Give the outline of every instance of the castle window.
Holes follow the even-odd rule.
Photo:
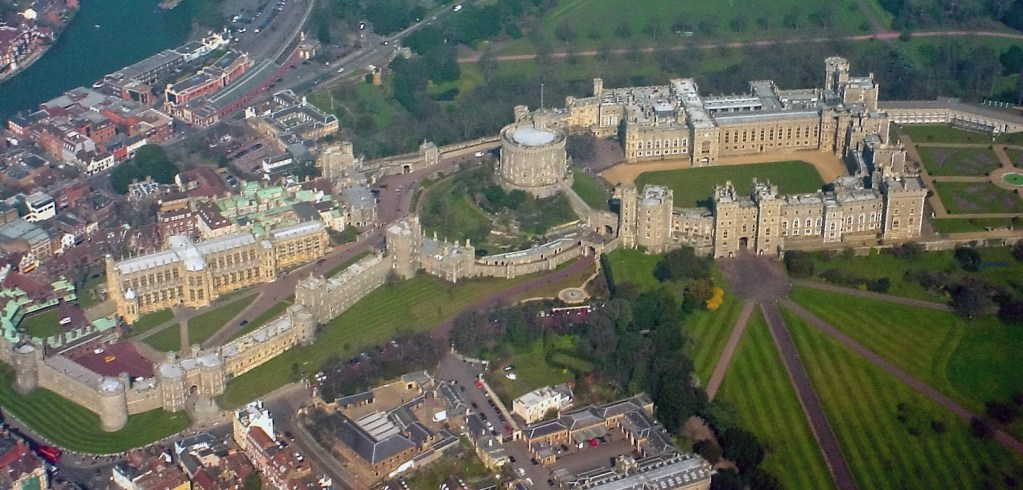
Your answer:
[[[816,222],[816,226],[819,227],[820,227],[822,223],[822,219],[821,217],[817,217]]]
[[[810,228],[813,226],[812,218],[807,218],[805,227]]]

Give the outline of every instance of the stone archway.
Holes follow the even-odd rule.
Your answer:
[[[749,241],[748,237],[741,237],[739,240],[739,248],[740,250],[744,250],[748,248],[749,246]]]

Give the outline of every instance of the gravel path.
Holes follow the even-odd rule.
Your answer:
[[[792,283],[798,286],[864,298],[877,300],[909,306],[940,311],[952,311],[951,307],[944,304],[927,301],[908,298],[868,291],[863,291],[858,289],[838,286],[811,281],[801,280],[797,280]]]
[[[724,349],[706,386],[706,391],[709,399],[713,400],[721,386],[725,374],[728,368],[736,350],[742,335],[747,327],[749,318],[754,308],[758,304],[756,301],[746,300],[742,309],[733,327],[732,331]]]

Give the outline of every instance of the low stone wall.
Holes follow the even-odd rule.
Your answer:
[[[101,416],[99,393],[97,389],[66,374],[51,366],[45,362],[37,363],[38,377],[38,386],[54,392],[71,401]]]
[[[128,410],[128,414],[136,414],[164,408],[162,403],[161,391],[159,385],[154,385],[154,387],[149,389],[139,390],[128,388],[125,393]]]

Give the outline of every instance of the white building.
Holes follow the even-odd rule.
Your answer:
[[[25,204],[28,212],[24,218],[26,221],[33,222],[44,221],[53,218],[56,214],[56,210],[55,203],[52,197],[42,192],[35,192],[25,198]]]
[[[566,383],[558,385],[540,388],[525,394],[513,400],[512,407],[512,413],[520,416],[528,424],[541,420],[552,409],[560,411],[570,407],[574,400],[573,393]]]
[[[243,451],[247,449],[247,439],[246,435],[250,427],[258,427],[262,429],[264,433],[272,439],[276,441],[276,433],[274,429],[274,421],[269,411],[264,408],[261,400],[257,400],[236,411],[233,421],[233,435],[236,442]]]

